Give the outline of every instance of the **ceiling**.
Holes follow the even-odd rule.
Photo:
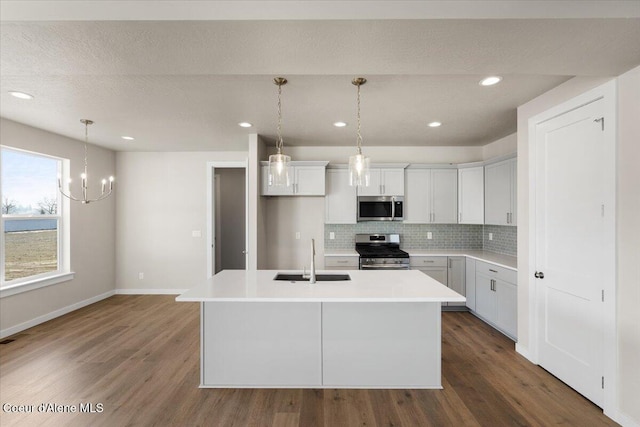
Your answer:
[[[78,139],[85,134],[80,118],[95,120],[89,132],[90,142],[120,151],[192,151],[247,150],[248,133],[258,133],[271,140],[275,138],[277,87],[271,82],[274,76],[286,76],[290,83],[283,87],[282,111],[285,146],[338,146],[355,144],[355,87],[350,83],[353,76],[365,76],[369,82],[362,87],[362,131],[365,145],[394,146],[481,146],[516,131],[516,107],[575,76],[616,76],[640,64],[640,1],[601,2],[559,1],[565,8],[555,10],[550,2],[377,2],[233,2],[146,1],[121,2],[99,1],[3,2],[0,41],[0,115],[5,118]],[[497,86],[480,87],[479,79],[496,73],[504,78]],[[35,95],[32,101],[18,100],[7,93],[12,89]],[[480,3],[502,4],[492,10],[475,10]],[[462,12],[450,9],[453,3],[476,7]],[[241,120],[254,123],[248,130],[237,126]],[[437,129],[426,126],[436,119],[444,124]],[[349,123],[344,129],[332,126],[335,120]],[[121,140],[122,135],[135,136],[135,141]],[[172,3],[177,9],[155,8]],[[336,10],[336,3],[342,3],[346,10]],[[593,9],[604,2],[609,8]]]

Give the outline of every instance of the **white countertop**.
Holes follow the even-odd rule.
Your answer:
[[[505,255],[483,250],[451,250],[447,249],[441,250],[428,250],[404,249],[411,256],[465,256],[490,263],[513,270],[517,270],[517,257]]]
[[[354,256],[358,257],[359,255],[354,249],[348,250],[332,249],[325,252],[324,255],[326,257],[350,256]]]
[[[351,281],[323,282],[312,284],[305,282],[274,281],[273,279],[277,273],[301,273],[297,271],[260,270],[256,271],[238,270],[224,270],[216,275],[177,297],[176,302],[211,302],[215,301],[226,302],[464,302],[466,298],[421,272],[416,270],[368,271],[356,270],[338,271],[317,271],[317,274],[326,272],[351,275]]]
[[[502,267],[514,270],[517,270],[517,257],[513,256],[505,255],[483,250],[468,250],[470,249],[460,250],[445,249],[433,250],[407,249],[402,248],[411,256],[465,256],[479,260],[495,264]],[[324,255],[325,257],[338,256],[359,256],[355,250],[327,250]]]

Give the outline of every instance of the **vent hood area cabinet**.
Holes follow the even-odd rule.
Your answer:
[[[349,185],[349,172],[347,168],[338,168],[334,169],[330,168],[326,170],[325,220],[325,224],[356,224],[357,220],[357,204],[356,187]],[[357,263],[355,268],[357,269]]]
[[[293,161],[291,165],[290,175],[291,185],[287,186],[273,186],[269,185],[268,166],[268,162],[261,162],[261,196],[324,196],[326,191],[325,188],[325,172],[328,161]]]
[[[458,173],[457,169],[431,169],[409,168],[405,170],[405,223],[421,223],[454,224],[458,222],[457,209],[457,187]]]
[[[485,224],[494,225],[502,225],[515,226],[517,223],[516,209],[517,203],[517,160],[514,158],[485,166]]]
[[[458,168],[458,222],[461,224],[484,224],[484,166],[477,166],[473,167]]]
[[[404,168],[408,165],[404,164],[402,166],[394,167],[370,167],[370,185],[366,187],[357,187],[357,196],[404,196],[405,192],[405,180]]]

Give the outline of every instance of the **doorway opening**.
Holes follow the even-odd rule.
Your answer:
[[[208,278],[223,270],[236,269],[245,270],[247,266],[247,176],[246,162],[217,162],[208,164],[208,210],[209,214],[208,225]]]

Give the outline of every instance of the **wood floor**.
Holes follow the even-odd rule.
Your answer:
[[[115,296],[11,337],[16,341],[0,345],[0,403],[16,405],[33,405],[34,413],[7,413],[0,410],[0,426],[299,426],[303,427],[398,426],[584,426],[617,425],[602,414],[601,410],[546,372],[515,353],[512,342],[468,313],[443,313],[443,390],[401,390],[199,389],[199,305],[195,303],[176,303],[173,296]],[[103,404],[102,413],[37,413],[41,402],[62,405]]]

